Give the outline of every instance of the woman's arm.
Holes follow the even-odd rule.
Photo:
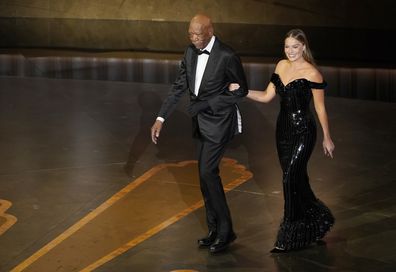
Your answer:
[[[271,101],[276,95],[274,83],[270,82],[267,87],[265,91],[253,90],[249,90],[247,96],[245,96],[252,100],[264,103],[267,103]],[[230,91],[234,91],[238,89],[239,88],[239,84],[235,83],[233,83],[229,85],[229,89]]]
[[[276,90],[275,86],[271,81],[267,86],[267,87],[264,91],[254,90],[249,90],[247,96],[249,99],[260,102],[265,103],[267,103],[271,101],[276,95]],[[275,68],[275,73],[279,74],[279,70],[281,70],[284,66],[286,62],[285,60],[280,60],[277,64]],[[229,90],[231,91],[235,90],[239,88],[238,84],[233,83],[229,85]]]
[[[251,90],[249,90],[247,97],[252,100],[259,102],[266,103],[270,102],[276,95],[274,83],[270,82],[267,87],[265,91]]]
[[[323,140],[322,147],[323,145],[324,154],[333,158],[333,152],[335,148],[335,146],[331,138],[328,120],[327,113],[325,108],[324,97],[324,90],[314,89],[313,88],[312,93],[313,93],[314,107],[320,123],[323,133]]]

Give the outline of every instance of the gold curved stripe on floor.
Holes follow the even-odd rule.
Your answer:
[[[11,272],[22,271],[91,271],[125,252],[199,208],[203,206],[199,185],[196,161],[186,161],[175,164],[161,164],[151,169],[128,185],[52,241],[14,268]],[[225,191],[231,190],[251,178],[252,174],[234,160],[225,158],[221,161],[220,169]]]
[[[0,235],[1,235],[14,225],[17,221],[17,219],[15,216],[8,214],[4,213],[13,205],[9,201],[0,199]]]

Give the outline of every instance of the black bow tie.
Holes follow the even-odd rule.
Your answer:
[[[204,54],[210,55],[210,52],[207,50],[197,50],[197,54],[199,55]]]

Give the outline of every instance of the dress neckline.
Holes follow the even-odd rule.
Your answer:
[[[281,78],[278,74],[274,72],[270,80],[277,84],[279,84],[279,86],[285,89],[286,89],[290,88],[288,86],[297,81],[302,81],[306,84],[312,89],[325,89],[326,85],[327,87],[327,82],[325,81],[321,82],[323,83],[312,82],[305,78],[297,78],[288,82],[286,85],[283,82]]]
[[[280,83],[285,87],[286,87],[295,81],[300,80],[304,80],[310,82],[308,79],[304,78],[297,78],[290,81],[286,84],[285,85],[279,74],[275,73],[274,73],[279,79]]]

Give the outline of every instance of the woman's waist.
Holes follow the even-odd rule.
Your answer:
[[[309,107],[305,108],[294,108],[294,109],[289,107],[285,108],[286,107],[281,107],[279,115],[280,116],[285,117],[283,118],[298,119],[304,118],[311,119],[313,116],[311,110],[310,111]]]
[[[308,127],[314,127],[316,126],[314,117],[310,111],[303,111],[299,110],[294,112],[282,111],[280,113],[277,120],[278,126],[281,125],[293,129],[293,127],[297,127],[301,126]]]

